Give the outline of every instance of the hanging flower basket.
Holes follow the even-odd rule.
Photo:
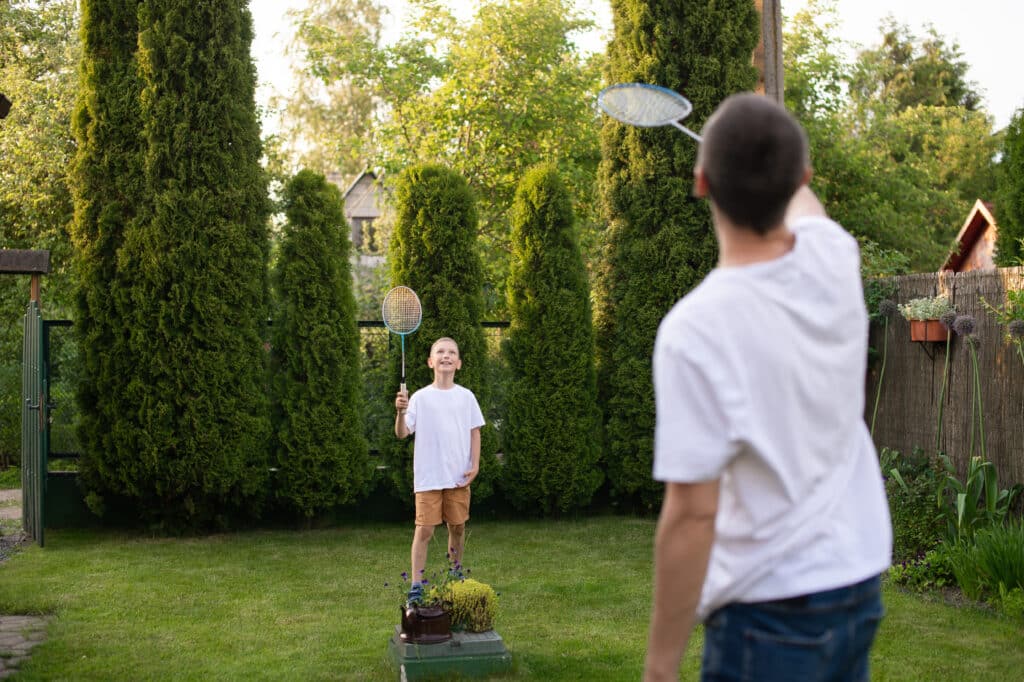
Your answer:
[[[950,330],[937,319],[930,319],[928,320],[910,320],[910,332],[912,341],[929,342],[945,342],[949,337]]]

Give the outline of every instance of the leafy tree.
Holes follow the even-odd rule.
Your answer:
[[[589,244],[595,242],[592,183],[599,153],[592,100],[598,86],[600,58],[584,59],[571,39],[574,33],[593,25],[576,14],[568,0],[481,1],[471,23],[460,22],[438,2],[413,1],[412,26],[394,45],[380,47],[377,34],[369,30],[336,31],[311,19],[300,26],[309,72],[326,82],[340,81],[373,94],[379,103],[370,138],[362,149],[352,153],[393,176],[406,167],[423,162],[443,164],[464,176],[479,200],[479,229],[487,270],[488,309],[501,309],[508,264],[509,234],[507,215],[517,181],[528,167],[542,161],[555,161],[576,198]]]
[[[76,150],[70,122],[77,88],[75,66],[78,58],[77,19],[74,0],[15,0],[0,3],[0,91],[14,103],[6,118],[0,121],[0,237],[5,248],[49,250],[50,272],[42,282],[42,306],[45,317],[67,317],[72,307],[74,284],[71,269],[71,246],[68,229],[74,207],[68,185],[67,170]],[[20,403],[22,320],[29,297],[28,276],[7,276],[0,278],[0,315],[5,322],[0,327],[0,463],[17,462],[20,457]]]
[[[849,84],[852,99],[864,109],[874,109],[879,104],[885,104],[891,112],[919,106],[959,107],[969,111],[976,111],[982,101],[974,83],[967,80],[968,65],[956,43],[950,44],[932,27],[928,26],[926,38],[920,38],[911,33],[908,27],[899,23],[890,16],[881,24],[882,40],[878,46],[861,52]]]
[[[600,412],[596,399],[596,377],[593,358],[594,342],[587,277],[577,239],[571,200],[555,167],[544,164],[528,172],[520,183],[511,211],[513,256],[508,292],[511,323],[505,348],[511,373],[503,440],[505,459],[504,484],[519,507],[551,514],[587,507],[602,478],[598,460],[600,455]]]
[[[991,120],[984,112],[969,110],[966,105],[975,101],[970,84],[962,79],[967,67],[959,58],[958,47],[949,47],[932,30],[930,39],[920,42],[905,28],[891,23],[880,48],[862,51],[854,63],[841,57],[849,48],[837,35],[835,3],[812,0],[789,24],[784,39],[787,107],[797,113],[808,132],[815,171],[814,185],[832,215],[857,236],[868,239],[883,250],[904,253],[913,269],[931,271],[943,260],[964,216],[977,198],[991,196],[994,184],[992,162],[998,141],[991,134]],[[947,60],[945,70],[937,68],[938,61]]]
[[[171,531],[225,525],[238,515],[257,513],[265,496],[270,432],[264,345],[267,311],[268,204],[254,100],[255,70],[249,55],[252,33],[251,18],[243,0],[196,4],[190,0],[143,0],[139,14],[140,117],[143,122],[145,198],[135,219],[126,228],[118,263],[128,278],[131,315],[121,321],[119,333],[128,338],[125,364],[137,369],[123,380],[129,409],[115,424],[122,467],[119,486],[91,491],[94,508],[108,495],[126,500],[140,517]]]
[[[73,231],[78,289],[75,318],[81,363],[78,399],[80,417],[78,431],[82,457],[79,470],[84,486],[90,490],[121,490],[131,476],[131,442],[117,442],[124,431],[117,426],[121,416],[134,410],[125,389],[137,369],[129,351],[125,326],[133,307],[130,297],[131,275],[118,267],[118,254],[124,243],[125,232],[144,199],[142,122],[139,110],[141,85],[136,58],[139,2],[83,0],[81,30],[82,54],[78,100],[73,121],[78,150],[73,169],[75,212]]]
[[[293,60],[292,76],[294,84],[287,96],[273,98],[271,106],[280,107],[282,129],[268,144],[270,167],[275,173],[287,173],[292,166],[299,165],[327,175],[338,172],[346,184],[368,165],[368,157],[364,149],[373,122],[374,98],[371,92],[350,75],[337,71],[325,75],[317,67],[325,57],[320,51],[333,44],[357,43],[379,49],[382,20],[385,10],[375,0],[311,0],[304,9],[291,11],[298,32],[286,52]]]
[[[426,363],[431,345],[440,337],[452,337],[459,346],[462,365],[455,378],[456,382],[474,392],[488,422],[481,434],[480,474],[473,484],[474,501],[489,497],[496,474],[496,437],[488,410],[490,388],[486,381],[489,358],[487,343],[480,325],[483,309],[483,289],[482,264],[477,249],[477,216],[474,196],[464,178],[450,169],[433,165],[418,165],[403,171],[397,181],[395,195],[397,216],[389,252],[393,284],[411,287],[421,300],[422,325],[405,339],[407,384],[410,393],[433,382],[433,373]],[[411,502],[412,480],[412,440],[397,442],[392,432],[382,445],[399,498]],[[400,384],[399,351],[397,342],[393,347],[393,385],[396,392]],[[394,392],[379,398],[393,404]]]
[[[650,360],[658,323],[673,303],[701,280],[715,261],[716,249],[707,204],[690,196],[696,149],[693,140],[673,128],[642,129],[625,126],[607,119],[601,133],[603,159],[598,173],[604,212],[608,222],[604,260],[599,273],[596,323],[600,402],[605,411],[607,469],[611,490],[623,500],[651,509],[662,487],[651,480],[654,421],[654,402]],[[625,0],[614,5],[616,31],[608,50],[607,82],[639,81],[658,84],[685,93],[695,106],[691,124],[697,129],[720,101],[734,92],[752,89],[757,78],[750,59],[759,37],[759,18],[752,1],[732,0],[710,4],[693,0],[669,3]]]
[[[996,208],[996,212],[999,228],[996,245],[996,264],[1004,267],[1015,266],[1024,263],[1024,205],[1024,109],[1017,109],[1006,129],[1002,147],[1002,156],[999,165],[999,182]]]
[[[287,218],[275,272],[279,303],[273,328],[272,359],[272,407],[277,484],[275,494],[280,503],[309,517],[338,505],[352,502],[365,494],[370,472],[367,443],[363,431],[363,401],[360,368],[359,339],[349,261],[350,244],[340,191],[321,175],[304,169],[284,187],[283,206]]]

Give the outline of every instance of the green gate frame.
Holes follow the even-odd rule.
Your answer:
[[[37,300],[32,300],[28,305],[24,319],[24,331],[22,363],[22,465],[23,527],[26,533],[37,542],[40,547],[45,546],[44,527],[44,501],[46,489],[48,440],[47,417],[47,384],[44,360],[44,348],[43,323]]]
[[[49,250],[0,249],[0,274],[31,275],[29,301],[25,316],[22,362],[22,524],[25,532],[40,545],[44,547],[44,524],[43,513],[47,473],[48,421],[47,384],[45,372],[43,323],[40,310],[41,290],[41,276],[49,272]]]

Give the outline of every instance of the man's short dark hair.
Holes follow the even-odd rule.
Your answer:
[[[805,132],[793,116],[780,105],[767,97],[750,93],[731,95],[717,109],[703,129],[703,138],[698,157],[698,165],[702,168],[708,187],[708,193],[719,209],[738,226],[746,227],[763,234],[781,222],[790,199],[800,186],[809,164],[808,144]]]

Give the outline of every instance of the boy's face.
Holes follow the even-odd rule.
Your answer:
[[[459,354],[459,350],[456,344],[449,340],[440,340],[433,345],[427,363],[430,368],[434,369],[435,373],[452,373],[461,368],[461,360]]]

